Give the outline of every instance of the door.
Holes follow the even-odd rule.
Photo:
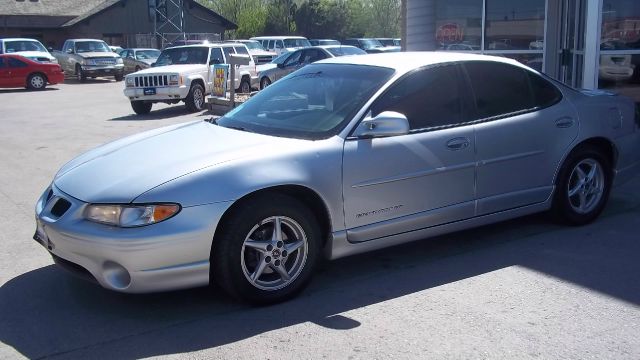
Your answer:
[[[283,64],[282,68],[277,71],[275,75],[275,80],[278,80],[295,71],[302,67],[302,62],[301,64],[302,58],[303,50],[297,50],[291,54]]]
[[[474,96],[475,112],[473,119],[479,121],[475,126],[477,167],[476,171],[477,211],[476,215],[482,215],[542,202],[548,199],[553,189],[553,181],[556,169],[566,149],[577,135],[578,127],[577,118],[572,106],[562,99],[562,95],[554,85],[535,73],[510,64],[487,62],[469,62],[464,64]]]
[[[7,58],[3,57],[0,57],[0,87],[9,87],[10,85],[10,72],[8,67],[6,63]]]
[[[209,58],[209,68],[207,82],[207,87],[205,90],[206,93],[209,94],[213,92],[213,84],[215,75],[212,69],[212,65],[219,64],[225,64],[225,59],[223,56],[223,51],[219,48],[211,48]],[[229,90],[230,79],[227,82],[227,90]],[[227,75],[230,77],[230,74]]]
[[[370,111],[373,116],[385,111],[396,111],[407,116],[411,130],[409,134],[384,138],[362,139],[349,139],[345,142],[343,166],[343,186],[345,219],[349,240],[353,242],[364,241],[472,217],[474,213],[474,176],[475,166],[473,125],[465,125],[465,94],[460,82],[459,66],[454,65],[422,69],[403,77],[375,102]]]
[[[27,78],[31,71],[28,64],[16,58],[12,57],[7,57],[7,62],[9,70],[9,78],[8,80],[9,86],[22,87],[26,86]]]
[[[559,42],[561,47],[559,51],[559,80],[566,84],[576,87],[582,87],[582,81],[584,62],[584,43],[586,7],[586,0],[567,0],[560,2],[560,17],[561,21],[560,28],[560,37]]]

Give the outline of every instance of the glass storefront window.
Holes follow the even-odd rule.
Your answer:
[[[636,102],[640,102],[640,7],[637,0],[603,0],[601,36],[600,43],[600,56],[598,78],[599,87],[609,89],[634,98]]]
[[[464,0],[450,1],[438,0],[436,8],[436,47],[441,50],[464,51],[481,51],[483,0]]]
[[[545,9],[545,0],[529,0],[523,1],[501,0],[487,0],[485,40],[485,50],[542,50],[544,43]]]
[[[502,56],[516,60],[521,63],[528,66],[533,69],[542,72],[543,62],[543,53],[538,54],[520,53],[515,54],[510,54],[500,55]],[[493,55],[495,54],[490,54]]]

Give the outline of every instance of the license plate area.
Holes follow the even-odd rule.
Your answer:
[[[156,89],[154,88],[144,88],[143,92],[145,96],[146,95],[155,95],[156,93]]]

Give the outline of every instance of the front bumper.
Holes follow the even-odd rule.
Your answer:
[[[156,101],[179,100],[186,98],[189,92],[189,88],[184,85],[180,86],[169,86],[141,88],[127,87],[124,90],[124,95],[132,101],[144,100],[145,101]],[[149,89],[152,88],[156,91],[154,95],[145,95],[145,89]]]
[[[83,72],[86,76],[114,76],[116,75],[123,76],[124,72],[124,65],[106,66],[91,66],[85,65],[81,67]]]
[[[170,219],[160,223],[136,228],[120,228],[94,223],[84,219],[83,214],[88,204],[73,198],[53,186],[42,195],[36,205],[36,215],[37,229],[33,238],[47,248],[58,264],[79,274],[93,279],[104,288],[121,292],[136,293],[163,291],[207,285],[209,281],[209,257],[215,229],[220,218],[230,204],[229,202],[210,204],[183,208],[180,213]]]

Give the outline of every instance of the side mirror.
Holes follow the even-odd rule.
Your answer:
[[[75,51],[71,48],[68,48],[66,52],[69,54],[73,54],[74,52]]]
[[[156,62],[152,62],[154,63],[151,63],[150,67],[155,67],[156,66]]]
[[[385,111],[372,118],[368,117],[363,120],[354,131],[354,136],[360,138],[387,137],[408,134],[410,129],[408,120],[404,114],[390,111]]]
[[[53,50],[53,47],[50,46],[46,49],[50,52],[53,52],[54,48]]]

